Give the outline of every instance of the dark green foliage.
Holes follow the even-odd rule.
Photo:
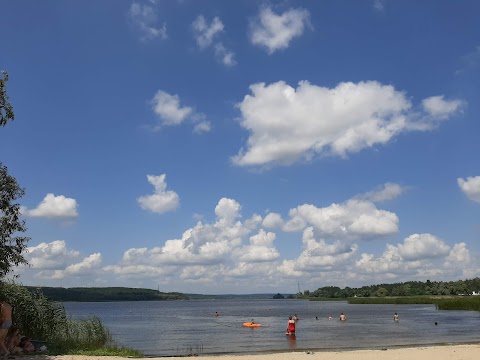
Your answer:
[[[9,100],[8,96],[6,92],[6,83],[8,80],[8,73],[4,71],[1,71],[0,84],[0,126],[5,126],[8,120],[14,121],[14,115],[13,108]]]
[[[470,295],[474,292],[480,292],[480,278],[462,280],[446,282],[440,281],[432,281],[428,280],[425,282],[415,281],[411,281],[403,283],[385,284],[372,285],[359,288],[348,288],[342,289],[332,286],[323,287],[313,291],[307,290],[303,293],[296,294],[298,298],[305,298],[309,299],[322,298],[341,298],[364,297],[380,297],[391,296],[395,297],[410,296],[428,296],[432,295],[436,296],[449,295]]]
[[[285,298],[282,294],[278,293],[271,298],[276,299],[283,299]]]
[[[430,297],[420,296],[422,297],[363,297],[349,298],[348,301],[349,304],[436,304],[437,299]]]
[[[31,287],[27,287],[31,292],[35,292],[39,288],[44,295],[53,301],[59,301],[66,302],[70,301],[85,302],[119,301],[150,301],[173,300],[185,300],[189,297],[179,293],[163,293],[156,290],[133,288],[118,287],[96,288],[79,287],[75,288],[45,287],[37,288]]]
[[[20,188],[15,178],[9,175],[6,167],[0,161],[0,278],[2,278],[13,269],[11,268],[20,264],[28,264],[22,254],[26,247],[26,243],[30,240],[30,238],[16,235],[26,231],[25,221],[20,219],[20,205],[14,202],[24,195],[24,189]]]

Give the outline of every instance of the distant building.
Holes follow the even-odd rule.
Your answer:
[[[272,299],[284,299],[284,296],[279,293],[278,293],[272,297],[274,298]]]

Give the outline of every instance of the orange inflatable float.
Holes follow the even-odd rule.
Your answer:
[[[247,322],[243,323],[243,326],[246,327],[261,327],[261,324],[254,323],[250,322]]]

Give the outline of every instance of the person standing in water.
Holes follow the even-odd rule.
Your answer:
[[[286,335],[295,335],[295,321],[290,314],[289,319],[287,324]]]
[[[399,314],[398,316],[397,312],[394,313],[394,319],[393,317],[394,321],[399,321]]]
[[[340,321],[346,321],[346,317],[344,313],[342,312],[340,316]]]

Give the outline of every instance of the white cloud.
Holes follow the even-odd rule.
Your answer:
[[[201,121],[194,125],[194,132],[199,134],[204,133],[210,132],[211,130],[211,126],[210,122],[206,121]]]
[[[376,190],[368,192],[359,196],[357,198],[368,200],[374,202],[381,202],[391,200],[396,198],[405,192],[406,188],[398,184],[392,183],[384,183],[382,187]]]
[[[422,105],[425,111],[433,117],[440,119],[446,119],[453,114],[459,111],[463,106],[464,102],[460,100],[445,100],[443,95],[439,96],[433,96],[422,100]]]
[[[466,181],[462,178],[457,178],[457,182],[459,186],[462,191],[469,199],[474,201],[480,203],[480,176],[476,176],[474,177],[467,177]]]
[[[333,244],[327,244],[323,239],[317,240],[314,235],[314,229],[310,227],[304,230],[302,240],[305,249],[295,261],[294,269],[309,272],[318,272],[319,270],[328,271],[334,270],[339,267],[351,261],[356,254],[358,247],[356,244],[350,245],[340,241],[338,241]]]
[[[141,33],[141,40],[143,41],[152,40],[156,38],[159,38],[163,40],[168,38],[167,32],[166,23],[164,23],[160,26],[158,23],[158,17],[153,7],[146,5],[144,5],[134,2],[130,7],[128,14],[130,19],[134,25],[138,28]]]
[[[215,209],[215,213],[220,220],[224,220],[228,223],[232,223],[233,221],[241,216],[239,212],[241,208],[240,204],[236,200],[226,198],[222,198],[218,203]]]
[[[201,113],[196,113],[191,107],[185,106],[181,106],[179,95],[172,95],[162,90],[159,89],[152,100],[152,108],[154,112],[160,119],[163,126],[175,126],[181,124],[187,120],[191,120],[194,125],[194,132],[198,134],[209,132],[211,130],[211,126],[210,122],[206,120],[206,116]]]
[[[471,262],[470,252],[467,248],[465,243],[462,242],[454,245],[454,247],[450,251],[447,257],[446,257],[444,266],[448,268],[449,267],[456,267],[460,266],[462,267]]]
[[[413,234],[405,239],[403,244],[399,244],[396,246],[388,244],[383,254],[377,258],[372,254],[363,253],[360,259],[355,262],[355,267],[359,274],[368,274],[367,281],[371,281],[378,275],[377,279],[384,279],[386,278],[394,280],[405,279],[411,280],[416,279],[423,280],[431,278],[439,278],[443,280],[452,279],[457,279],[461,276],[468,277],[475,277],[478,273],[471,261],[470,255],[465,243],[456,244],[451,248],[441,240],[430,234]]]
[[[280,214],[276,213],[270,213],[264,218],[263,222],[263,226],[267,227],[268,228],[274,228],[283,226],[284,222]]]
[[[301,159],[310,160],[317,155],[327,155],[345,157],[351,153],[355,153],[378,144],[386,144],[399,134],[408,131],[425,131],[434,128],[439,120],[460,110],[460,100],[438,100],[426,99],[428,113],[413,112],[411,103],[403,92],[397,91],[394,87],[373,81],[354,83],[341,83],[332,89],[313,85],[306,81],[300,82],[296,90],[282,81],[271,84],[259,83],[249,86],[253,95],[246,95],[238,107],[241,112],[241,126],[250,132],[246,147],[240,150],[238,154],[232,158],[234,164],[241,166],[258,166],[289,165]]]
[[[222,42],[215,40],[224,30],[224,26],[219,17],[214,17],[209,25],[203,15],[199,15],[192,24],[195,39],[200,49],[205,49],[213,46],[213,48],[216,59],[225,66],[232,66],[236,65],[235,54],[224,46]]]
[[[289,211],[290,220],[284,221],[279,213],[270,213],[264,218],[255,213],[243,220],[241,204],[233,199],[221,197],[214,209],[216,219],[211,223],[198,222],[194,227],[188,229],[178,238],[160,241],[158,246],[131,248],[126,250],[118,261],[104,265],[101,253],[94,253],[79,260],[80,253],[67,248],[65,241],[59,240],[30,247],[25,255],[34,268],[22,267],[17,268],[23,281],[31,283],[41,281],[43,286],[76,286],[95,283],[99,286],[163,286],[170,291],[209,293],[228,292],[249,292],[253,283],[265,290],[278,291],[289,287],[296,289],[297,281],[301,281],[304,289],[314,289],[321,283],[326,285],[351,286],[360,283],[377,283],[386,279],[400,281],[416,279],[423,280],[434,277],[443,279],[468,278],[478,276],[478,267],[464,242],[451,247],[432,234],[413,234],[396,246],[387,244],[384,253],[378,256],[366,253],[359,254],[359,245],[352,242],[396,232],[398,228],[398,220],[395,214],[376,208],[372,202],[355,199],[321,208],[310,205],[301,205]],[[288,233],[289,253],[283,257],[276,246],[277,234],[263,229],[266,225],[288,231],[304,231],[301,237]],[[154,186],[166,192],[165,180],[155,176]]]
[[[154,113],[161,118],[164,125],[178,125],[182,123],[185,119],[193,113],[193,109],[190,107],[180,107],[180,100],[178,95],[171,95],[164,91],[160,90],[159,89],[152,100]]]
[[[363,253],[358,261],[356,261],[355,266],[358,271],[369,274],[381,274],[388,275],[389,278],[393,279],[403,274],[404,275],[408,274],[412,277],[419,268],[426,265],[420,261],[405,261],[400,255],[398,247],[388,244],[387,244],[384,252],[380,257],[376,258],[371,254]]]
[[[72,264],[66,267],[65,273],[69,275],[84,275],[93,269],[98,268],[101,264],[102,258],[100,253],[94,253],[83,259],[81,262]]]
[[[413,234],[404,240],[404,243],[398,245],[399,253],[403,259],[410,260],[416,260],[420,259],[441,257],[446,255],[450,252],[450,247],[444,242],[433,235],[429,234]]]
[[[197,43],[200,48],[205,48],[211,46],[213,42],[216,35],[220,33],[224,30],[224,26],[222,22],[218,17],[214,17],[211,23],[209,25],[203,16],[199,14],[192,24],[192,27],[194,31],[194,35]]]
[[[289,211],[290,220],[286,222],[283,228],[284,231],[301,231],[310,225],[322,235],[340,239],[367,239],[394,234],[398,232],[398,224],[399,220],[396,214],[385,210],[378,210],[372,202],[352,199],[343,204],[333,204],[324,208],[319,208],[310,204],[301,205]]]
[[[21,207],[21,211],[25,216],[36,217],[59,218],[73,218],[78,217],[77,204],[76,200],[72,198],[68,198],[62,195],[56,196],[52,193],[48,193],[39,205],[35,209],[29,210],[25,207]]]
[[[310,14],[306,9],[291,9],[283,13],[278,15],[269,7],[261,8],[258,18],[251,22],[251,32],[250,39],[252,44],[261,46],[266,48],[268,53],[271,54],[278,50],[284,49],[288,47],[293,38],[298,37],[302,35],[306,26],[310,26],[309,20]]]
[[[265,232],[262,228],[258,233],[250,238],[250,245],[245,246],[239,249],[233,254],[239,261],[239,262],[246,263],[271,262],[279,258],[280,254],[277,249],[272,245],[276,237],[275,233],[269,232]]]
[[[25,257],[29,263],[35,270],[44,269],[57,269],[65,266],[71,261],[76,258],[81,254],[77,251],[68,249],[64,240],[58,240],[48,243],[43,242],[35,246],[28,247]]]
[[[172,211],[178,208],[179,204],[179,197],[177,193],[171,190],[167,190],[166,173],[158,176],[151,175],[147,175],[148,182],[153,185],[155,190],[153,195],[143,196],[139,197],[137,200],[142,209],[151,211],[157,213],[163,213],[167,212]]]

